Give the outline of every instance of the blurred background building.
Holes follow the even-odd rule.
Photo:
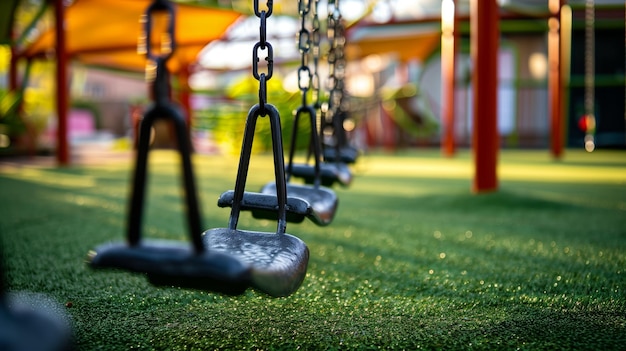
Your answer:
[[[349,97],[350,117],[344,125],[356,145],[363,148],[439,146],[442,138],[442,85],[441,72],[442,0],[340,0],[341,12],[346,24],[346,92]],[[135,50],[139,28],[138,16],[149,0],[77,0],[62,2],[66,5],[70,89],[69,135],[72,146],[90,142],[114,148],[132,147],[135,121],[149,100],[144,75],[145,60]],[[257,93],[250,79],[251,52],[258,33],[258,19],[247,19],[251,14],[251,0],[207,0],[203,1],[180,1],[178,14],[189,26],[178,30],[182,43],[179,55],[173,64],[175,99],[189,110],[196,149],[201,152],[225,152],[238,147],[241,124]],[[589,128],[583,117],[587,114],[585,100],[593,92],[595,146],[601,148],[626,148],[626,64],[625,3],[617,0],[575,0],[559,2],[571,10],[569,40],[564,43],[564,110],[565,146],[582,148]],[[45,152],[55,149],[54,19],[52,2],[41,0],[4,0],[0,6],[0,154]],[[544,148],[549,147],[550,127],[548,81],[548,42],[551,12],[546,0],[500,0],[499,5],[498,128],[501,147]],[[269,40],[274,44],[278,72],[270,87],[268,100],[278,106],[282,116],[288,116],[298,103],[297,76],[299,54],[295,39],[299,27],[297,0],[274,0],[276,13],[268,22]],[[467,148],[471,143],[472,109],[470,22],[470,0],[456,0],[455,8],[456,65],[454,83],[454,138],[457,145]],[[320,0],[319,15],[323,20],[327,15],[327,0]],[[167,148],[167,132],[161,132],[156,142]],[[328,76],[327,68],[320,64],[320,77]],[[112,31],[122,32],[114,37],[99,36]],[[220,18],[224,23],[207,22],[206,18]],[[211,12],[215,7],[225,12]]]

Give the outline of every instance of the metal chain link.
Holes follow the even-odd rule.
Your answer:
[[[273,72],[273,65],[274,61],[273,52],[273,48],[269,41],[267,41],[266,20],[272,15],[273,9],[273,0],[267,0],[266,4],[267,10],[260,10],[259,0],[253,0],[253,6],[255,15],[260,19],[260,26],[259,41],[253,46],[252,69],[252,73],[254,78],[259,81],[259,96],[260,116],[266,116],[267,112],[265,106],[267,103],[267,82],[272,78]],[[259,68],[260,56],[259,52],[262,52],[267,50],[267,56],[264,58],[267,63],[266,72],[259,73],[260,69]]]
[[[153,97],[156,103],[165,103],[169,98],[170,91],[169,82],[169,73],[166,67],[167,62],[172,55],[176,48],[175,27],[175,20],[176,18],[175,9],[171,2],[166,0],[156,0],[149,5],[144,14],[141,15],[140,20],[142,27],[142,34],[139,39],[137,53],[146,55],[146,81],[153,84]],[[152,37],[153,15],[158,12],[166,12],[168,21],[165,31],[161,36],[160,53],[154,53],[152,49],[151,40]]]

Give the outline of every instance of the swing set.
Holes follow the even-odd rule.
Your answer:
[[[170,99],[169,73],[166,64],[176,48],[175,23],[175,7],[167,0],[154,0],[142,17],[145,42],[140,45],[155,73],[151,86],[153,104],[145,113],[140,125],[139,137],[126,230],[126,241],[101,244],[88,254],[88,264],[95,269],[116,269],[145,274],[150,282],[158,286],[175,286],[211,291],[231,295],[241,294],[250,287],[275,297],[288,296],[299,288],[305,278],[309,256],[309,249],[302,240],[286,232],[288,222],[298,223],[308,218],[317,225],[328,225],[333,221],[337,207],[337,197],[332,190],[321,185],[321,145],[316,120],[320,109],[306,103],[306,94],[313,79],[306,62],[309,44],[309,35],[305,27],[306,17],[310,11],[310,2],[299,1],[302,26],[299,39],[302,56],[302,65],[299,72],[308,75],[299,82],[303,96],[302,105],[295,115],[294,130],[288,167],[285,168],[280,117],[276,108],[267,101],[267,82],[273,75],[273,48],[266,35],[267,20],[273,13],[273,1],[268,1],[264,10],[260,9],[259,0],[253,0],[254,12],[261,22],[259,40],[253,47],[252,74],[259,83],[259,102],[250,108],[247,117],[234,190],[225,191],[218,200],[218,207],[231,207],[228,227],[203,230],[200,209],[190,156],[190,144],[183,113]],[[154,123],[161,119],[172,122],[177,140],[177,151],[180,156],[185,195],[186,217],[191,243],[142,238],[142,219],[145,200],[150,131]],[[270,123],[274,162],[274,180],[258,192],[249,192],[245,188],[256,124],[260,117],[267,117]],[[293,171],[293,156],[298,119],[304,113],[310,117],[310,146],[314,154],[313,185],[290,183],[289,178]],[[277,223],[275,232],[263,232],[238,229],[238,222],[241,211],[251,211],[254,218],[274,219]],[[151,44],[153,17],[157,12],[167,13],[169,20],[160,53],[154,53]],[[260,72],[259,61],[260,52],[267,52],[265,72]],[[328,1],[336,6],[333,20],[340,21],[337,1]],[[319,39],[315,50],[319,59]],[[319,32],[319,18],[314,22]],[[319,0],[315,0],[315,17],[317,13],[317,4]]]

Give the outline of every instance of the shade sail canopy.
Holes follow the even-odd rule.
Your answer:
[[[350,30],[350,34],[347,41],[346,54],[349,60],[362,58],[374,54],[395,54],[400,61],[407,61],[413,59],[417,59],[423,61],[439,47],[441,38],[441,32],[438,24],[428,23],[411,23],[407,24],[397,24],[362,26],[356,26]]]
[[[145,66],[145,57],[137,53],[138,39],[142,31],[139,19],[151,2],[147,0],[78,0],[66,9],[66,32],[67,37],[66,52],[72,57],[84,62],[134,70],[142,70]],[[170,61],[170,69],[175,70],[194,61],[198,52],[208,43],[221,37],[229,26],[240,18],[241,14],[235,11],[202,7],[175,3],[176,13],[175,39],[177,44],[175,54]],[[55,34],[52,27],[22,51],[24,56],[31,57],[45,54],[55,49]],[[161,38],[154,34],[155,42]]]

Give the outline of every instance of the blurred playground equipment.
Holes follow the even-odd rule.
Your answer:
[[[210,229],[202,233],[201,215],[191,160],[190,142],[184,117],[179,108],[171,103],[170,77],[167,62],[175,54],[177,47],[175,24],[177,20],[175,8],[169,0],[154,0],[147,8],[142,18],[144,29],[139,41],[139,51],[145,54],[147,60],[146,75],[151,88],[154,102],[141,119],[139,127],[139,140],[127,224],[126,242],[104,244],[89,253],[89,262],[92,268],[120,269],[145,274],[153,284],[201,289],[229,294],[241,294],[249,287],[254,287],[272,296],[286,296],[296,291],[304,280],[309,254],[306,244],[296,237],[286,233],[287,209],[301,208],[308,212],[311,207],[305,199],[287,194],[280,117],[276,109],[267,102],[267,81],[273,76],[273,50],[266,34],[266,21],[274,11],[270,2],[267,9],[260,9],[258,0],[254,2],[255,15],[260,18],[259,41],[253,47],[253,77],[259,81],[259,102],[253,106],[247,116],[239,167],[234,191],[228,193],[228,200],[219,199],[221,204],[232,207],[228,228]],[[176,132],[177,149],[181,159],[188,229],[191,244],[175,241],[142,239],[142,221],[145,198],[150,137],[153,125],[159,118],[172,123]],[[244,192],[257,120],[267,116],[271,125],[275,180],[275,190],[272,194]],[[245,209],[260,210],[273,213],[277,223],[276,233],[269,233],[237,229],[240,211]],[[266,72],[259,73],[259,51],[267,50]],[[163,33],[155,30],[157,14],[166,16],[167,20]],[[160,49],[156,50],[151,39],[160,34]]]
[[[624,3],[616,0],[535,1],[527,0],[475,2],[477,11],[470,11],[472,1],[377,1],[343,0],[340,5],[346,8],[345,76],[346,108],[350,112],[341,123],[350,146],[361,149],[383,147],[440,146],[444,155],[453,156],[456,147],[471,147],[476,151],[477,169],[493,171],[498,147],[548,148],[551,155],[558,160],[566,147],[621,148],[626,144],[624,105],[613,102],[624,100]],[[113,138],[105,134],[100,141],[132,135],[131,106],[141,106],[148,100],[145,89],[137,88],[145,61],[133,51],[139,10],[148,2],[85,0],[73,2],[22,2],[14,0],[3,2],[3,54],[7,78],[2,138],[3,154],[26,149],[36,152],[41,143],[57,155],[59,164],[70,163],[70,119],[75,101],[92,112],[97,132],[113,131]],[[233,123],[223,116],[238,116],[254,96],[254,91],[233,88],[249,65],[238,50],[246,47],[256,30],[249,16],[251,7],[243,1],[221,1],[222,10],[185,3],[175,4],[184,20],[179,29],[180,52],[170,61],[176,98],[189,113],[192,139],[198,151],[217,152],[227,149],[223,140],[232,140]],[[285,91],[274,90],[277,109],[284,115],[296,108],[298,47],[292,43],[298,27],[296,2],[276,1],[276,32],[267,32],[277,43],[275,84],[283,84]],[[269,148],[270,131],[261,129],[260,147]],[[166,130],[156,133],[156,144],[168,147]],[[96,14],[103,9],[119,15],[116,22]],[[41,72],[56,72],[55,79],[40,79]],[[56,89],[58,103],[44,105]],[[124,112],[111,112],[109,106],[121,105]],[[331,39],[322,37],[321,48],[327,48]],[[325,157],[332,157],[332,148],[324,148]],[[476,35],[485,24],[488,35]],[[56,57],[55,66],[42,64]],[[283,121],[285,130],[290,130],[290,121]],[[207,22],[212,29],[199,30]],[[319,76],[326,76],[322,66]],[[244,129],[239,121],[238,133]],[[599,48],[612,47],[611,52]]]

